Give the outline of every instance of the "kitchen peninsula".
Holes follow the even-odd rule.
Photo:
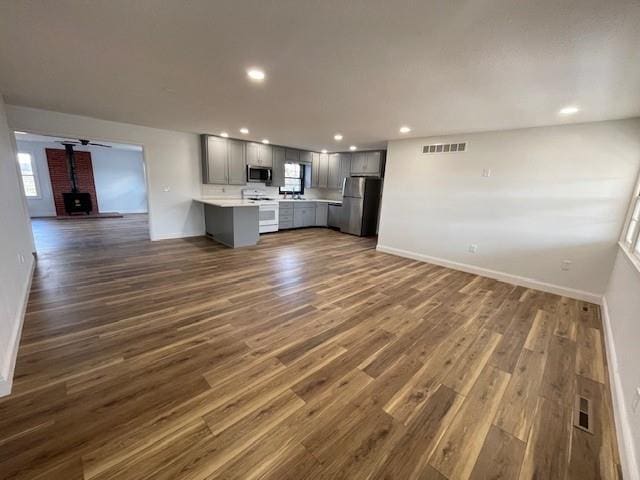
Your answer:
[[[206,233],[218,242],[233,248],[256,245],[259,239],[259,205],[254,201],[242,199],[221,199],[195,198],[194,200],[204,205]]]

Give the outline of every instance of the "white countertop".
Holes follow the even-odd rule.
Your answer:
[[[202,203],[220,207],[259,207],[258,203],[252,200],[246,200],[238,198],[227,198],[205,197],[194,197],[194,200]],[[295,203],[306,202],[329,203],[334,203],[341,204],[343,200],[314,199],[295,200],[289,199],[277,199],[280,203],[284,202]]]
[[[314,198],[310,199],[297,200],[287,199],[279,199],[279,203],[286,202],[292,203],[307,202],[330,203],[335,203],[342,204],[342,200],[337,200],[319,199]]]
[[[258,207],[259,205],[255,201],[249,200],[238,199],[228,198],[223,199],[219,198],[195,197],[194,196],[194,200],[202,203],[220,207]]]

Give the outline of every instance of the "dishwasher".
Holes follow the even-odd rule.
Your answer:
[[[328,218],[327,223],[329,228],[340,229],[341,225],[341,219],[342,205],[339,203],[329,203],[328,208]]]

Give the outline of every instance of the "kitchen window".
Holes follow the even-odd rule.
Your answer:
[[[304,166],[298,163],[284,163],[284,186],[280,187],[280,193],[287,193],[302,194],[304,193],[305,179],[305,170]]]
[[[35,168],[33,162],[33,158],[31,154],[22,152],[17,153],[25,195],[29,198],[39,198],[39,191]]]
[[[623,243],[634,256],[640,258],[640,193],[634,197],[632,205],[632,212],[628,222],[623,240]]]

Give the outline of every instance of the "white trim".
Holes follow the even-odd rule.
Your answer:
[[[593,293],[543,282],[533,279],[462,263],[457,262],[396,248],[378,244],[376,248],[379,251],[438,265],[495,279],[501,281],[521,286],[581,300],[587,301],[591,303],[600,304],[602,298],[600,294]]]
[[[30,255],[31,261],[30,272],[25,287],[22,298],[22,304],[13,334],[8,346],[8,350],[3,362],[3,367],[0,373],[0,397],[8,395],[11,393],[13,378],[23,325],[34,273],[36,261],[34,256]]]
[[[640,258],[634,254],[626,244],[622,242],[618,242],[619,247],[624,253],[628,261],[630,262],[636,273],[640,274]]]
[[[179,233],[159,234],[155,234],[151,236],[151,241],[157,241],[173,239],[186,238],[191,237],[204,236],[206,232],[201,232]]]
[[[618,363],[616,351],[606,297],[602,296],[602,316],[607,355],[609,375],[611,384],[612,401],[614,412],[614,419],[616,426],[616,435],[621,458],[623,477],[628,480],[640,480],[640,476],[638,472],[638,465],[635,453],[635,448],[627,413],[622,384],[619,374]]]

